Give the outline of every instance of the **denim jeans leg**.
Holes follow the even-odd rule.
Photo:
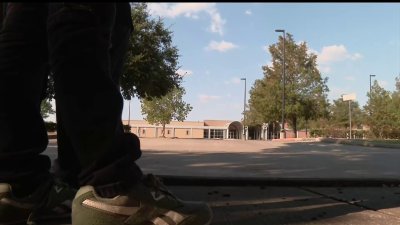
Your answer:
[[[0,146],[0,182],[17,183],[37,183],[36,178],[42,174],[47,174],[50,167],[50,161],[48,157],[40,154],[46,149],[48,143],[47,134],[40,112],[40,105],[42,97],[43,86],[47,73],[47,46],[46,33],[47,3],[9,3],[6,16],[3,22],[3,26],[0,32]]]
[[[110,56],[111,34],[115,18],[115,3],[50,3],[48,22],[48,31],[50,63],[54,75],[56,96],[58,103],[57,111],[61,110],[63,125],[82,171],[79,176],[80,185],[90,184],[96,186],[114,183],[130,182],[132,175],[128,172],[133,165],[134,151],[123,147],[124,143],[123,135],[118,128],[120,124],[123,104],[121,93],[112,78]]]

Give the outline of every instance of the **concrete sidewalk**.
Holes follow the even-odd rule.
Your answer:
[[[345,188],[335,187],[327,188],[305,187],[289,187],[255,186],[231,187],[211,186],[207,187],[201,186],[169,186],[173,193],[185,200],[206,201],[212,208],[214,215],[212,225],[297,225],[301,224],[324,225],[393,225],[400,224],[400,188],[396,187],[356,188],[349,187]]]
[[[285,224],[290,225],[307,224],[318,225],[322,224],[375,225],[400,225],[400,166],[398,162],[400,155],[399,149],[376,148],[315,142],[311,143],[292,143],[248,141],[202,140],[141,139],[143,154],[142,158],[137,162],[145,173],[153,173],[161,176],[172,192],[182,199],[208,202],[214,213],[213,225],[276,225]],[[56,156],[56,145],[53,141],[46,152],[53,160]]]
[[[186,200],[207,202],[212,209],[214,216],[211,225],[395,225],[400,224],[400,187],[366,187],[360,188],[348,187],[344,188],[340,187],[286,187],[262,186],[169,186],[169,190],[180,198]],[[60,223],[45,223],[37,225],[72,225],[65,221]]]

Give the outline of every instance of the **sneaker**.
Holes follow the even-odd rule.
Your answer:
[[[97,195],[93,186],[85,186],[80,188],[73,201],[72,210],[72,224],[75,225],[171,225],[210,225],[212,218],[212,212],[210,208],[206,203],[183,201],[174,196],[156,177],[150,174],[141,182],[132,187],[128,193],[111,198],[103,198]]]
[[[32,225],[40,221],[47,221],[70,220],[72,200],[77,191],[71,188],[67,185],[59,181],[51,180],[38,187],[31,195],[21,198],[15,197],[13,194],[11,185],[4,183],[0,183],[0,225],[4,225],[25,224]]]

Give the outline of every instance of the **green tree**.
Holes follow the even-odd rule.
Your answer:
[[[330,114],[329,119],[330,135],[337,137],[345,137],[346,133],[349,133],[350,122],[349,113],[349,101],[344,101],[340,98],[333,101],[333,104],[330,105],[329,110]],[[363,122],[364,115],[357,101],[351,101],[350,104],[351,114],[352,130],[360,128]]]
[[[381,138],[388,137],[391,132],[393,128],[393,123],[396,119],[395,113],[392,108],[393,102],[391,93],[380,86],[376,80],[375,80],[370,93],[368,93],[368,99],[367,103],[364,107],[366,114],[366,124],[369,125],[371,131],[373,136]],[[399,109],[395,109],[396,112]]]
[[[246,123],[253,126],[255,125],[259,125],[266,122],[271,123],[269,122],[279,121],[280,115],[280,111],[279,107],[281,102],[278,95],[273,93],[277,92],[278,86],[279,88],[278,80],[271,77],[267,82],[266,79],[260,79],[256,80],[253,86],[250,91],[249,108],[246,112]]]
[[[394,120],[392,121],[393,131],[391,138],[400,138],[400,110],[399,112],[400,106],[400,76],[396,78],[396,89],[392,94],[392,99],[389,111],[390,109],[391,114],[393,114],[393,118]]]
[[[312,53],[308,53],[308,48],[305,42],[296,44],[291,34],[287,34],[285,42],[285,76],[286,80],[285,89],[285,117],[293,129],[296,135],[299,121],[304,120],[304,125],[309,120],[318,118],[327,114],[327,109],[328,103],[326,94],[329,90],[326,84],[327,78],[323,79],[317,67],[317,56]],[[249,110],[247,113],[250,123],[257,123],[271,121],[280,121],[282,110],[282,95],[283,89],[282,82],[283,60],[283,38],[281,35],[278,43],[269,46],[269,51],[272,57],[272,66],[262,66],[264,76],[261,80],[256,80],[254,85],[250,91]]]
[[[146,120],[151,124],[162,125],[162,136],[165,137],[165,125],[170,123],[172,120],[183,121],[185,120],[188,114],[192,110],[192,106],[183,101],[182,98],[185,93],[184,88],[175,88],[164,96],[160,97],[156,97],[150,100],[146,99],[141,99],[142,111],[142,115],[144,115]]]
[[[49,99],[46,99],[42,101],[40,106],[41,112],[41,114],[43,118],[44,119],[48,118],[50,114],[52,114],[56,112],[53,109]]]
[[[159,97],[164,95],[173,89],[180,86],[182,78],[176,71],[178,70],[178,49],[172,43],[172,32],[165,28],[163,21],[160,18],[156,19],[152,19],[148,12],[146,3],[132,3],[132,18],[134,30],[130,39],[129,48],[120,83],[124,98],[129,100],[135,95],[141,98],[146,98]]]

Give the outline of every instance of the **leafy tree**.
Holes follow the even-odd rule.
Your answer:
[[[279,80],[273,78],[275,77],[271,77],[267,83],[265,79],[259,79],[255,81],[254,86],[250,89],[249,110],[245,112],[246,114],[246,123],[253,126],[261,124],[267,122],[279,121],[280,115],[280,111],[279,107],[281,106],[279,97],[276,93],[279,86]]]
[[[172,43],[172,32],[167,29],[160,18],[156,19],[151,19],[148,12],[146,3],[132,3],[132,18],[134,29],[131,37],[126,61],[121,79],[121,85],[122,93],[125,99],[131,99],[131,97],[136,95],[140,98],[146,98],[159,97],[164,95],[181,84],[182,77],[175,72],[178,70],[178,49]]]
[[[392,131],[391,138],[400,138],[400,110],[399,112],[400,106],[400,90],[393,92],[391,98],[391,104],[389,110],[392,115],[393,120],[392,123]]]
[[[368,124],[373,135],[376,137],[382,138],[387,137],[393,128],[393,123],[396,119],[395,113],[398,109],[397,108],[394,112],[391,106],[392,106],[392,97],[390,92],[379,86],[378,82],[375,80],[370,93],[368,93],[368,99],[367,103],[364,108],[367,114],[365,123]]]
[[[173,119],[179,121],[184,121],[189,112],[192,110],[192,106],[183,101],[182,98],[185,93],[184,88],[175,88],[164,96],[162,97],[156,97],[150,100],[146,99],[141,99],[142,111],[142,115],[144,115],[146,120],[151,124],[162,125],[162,136],[165,137],[165,125],[170,123]]]
[[[349,101],[344,101],[340,98],[333,101],[333,104],[329,106],[330,115],[329,122],[332,134],[335,130],[346,131],[339,134],[344,134],[348,132],[350,126],[349,113]],[[350,104],[351,111],[352,129],[361,127],[363,121],[364,115],[357,101],[351,101]],[[343,135],[338,135],[341,136]]]
[[[399,112],[400,106],[400,88],[396,90],[398,91],[393,92],[392,97],[391,95],[392,99],[391,105],[389,110],[393,116],[392,126],[393,130],[392,131],[391,138],[400,138],[400,110]]]
[[[178,48],[172,44],[172,32],[166,28],[161,18],[156,19],[152,19],[148,12],[146,3],[131,3],[132,13],[132,19],[134,30],[131,35],[125,62],[120,80],[120,86],[123,97],[128,100],[135,95],[141,98],[146,98],[159,97],[164,95],[174,88],[179,87],[182,81],[182,76],[176,73],[178,69]],[[50,75],[47,85],[47,98],[54,99],[54,81]]]
[[[54,111],[50,102],[48,99],[46,99],[41,102],[40,110],[41,108],[41,114],[43,118],[44,119],[48,118],[50,114],[52,114],[56,112]]]
[[[400,92],[400,74],[399,76],[395,78],[395,79],[396,85],[395,83],[396,87],[396,91],[399,92]]]
[[[316,61],[317,57],[314,53],[308,53],[308,48],[305,42],[296,44],[291,34],[287,34],[285,42],[285,76],[286,80],[285,89],[285,117],[293,129],[295,134],[297,134],[298,123],[302,120],[306,121],[321,117],[327,114],[327,109],[328,103],[326,94],[329,90],[326,84],[327,78],[323,79],[317,67]],[[249,110],[248,114],[249,122],[253,123],[257,123],[269,121],[280,121],[282,110],[282,95],[283,89],[282,82],[283,60],[283,38],[281,35],[278,43],[269,46],[269,51],[272,57],[272,66],[262,66],[264,75],[263,79],[257,80],[250,91]]]

